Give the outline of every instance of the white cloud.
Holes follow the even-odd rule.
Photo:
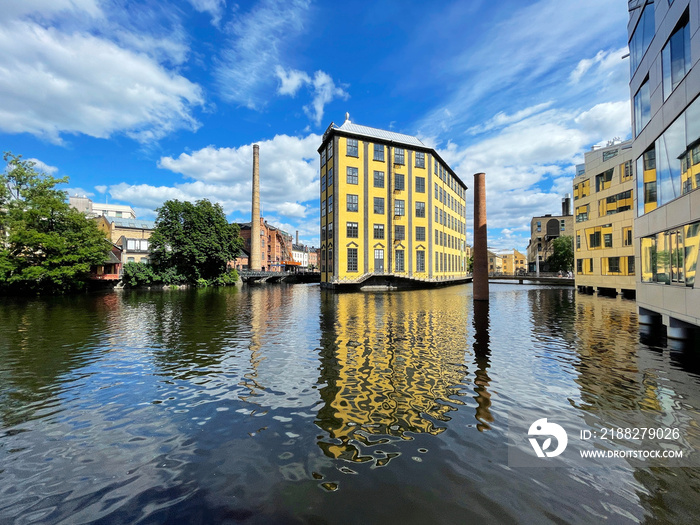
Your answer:
[[[65,192],[70,196],[92,197],[96,194],[93,192],[91,192],[80,187],[71,187],[69,188],[65,188]]]
[[[608,0],[589,0],[585,2],[561,2],[557,0],[539,0],[532,4],[519,6],[510,11],[511,16],[493,25],[492,30],[481,38],[479,43],[465,47],[463,52],[445,63],[442,74],[447,78],[448,85],[455,86],[449,96],[429,112],[417,126],[426,135],[440,135],[453,129],[470,129],[485,103],[503,103],[503,107],[534,106],[545,100],[554,100],[555,105],[567,96],[579,104],[590,104],[599,94],[587,85],[576,85],[563,94],[560,82],[566,82],[572,69],[570,57],[578,57],[592,49],[599,49],[603,42],[610,43],[627,22],[627,13],[623,5],[612,6]],[[625,62],[613,58],[618,51],[604,55],[599,62],[607,68],[619,64],[615,78],[624,70]],[[622,95],[617,89],[611,99],[619,100]]]
[[[217,27],[219,26],[226,4],[226,0],[188,0],[191,5],[199,12],[204,13],[209,13],[212,18],[212,24]]]
[[[96,191],[103,194],[108,190],[108,186],[104,185],[99,185],[95,186],[95,188]]]
[[[311,78],[305,72],[291,69],[287,72],[282,67],[278,65],[275,70],[276,76],[280,79],[281,83],[277,92],[281,95],[286,95],[295,96],[298,90],[305,85],[311,83]]]
[[[275,68],[281,61],[281,51],[285,43],[301,33],[304,27],[303,18],[309,8],[309,0],[264,0],[246,15],[238,17],[226,27],[231,36],[228,47],[221,52],[221,56],[216,62],[215,74],[223,97],[252,109],[256,109],[264,104],[267,93],[263,88],[273,85],[275,78]]]
[[[307,214],[308,208],[305,206],[295,202],[284,202],[276,206],[272,209],[284,216],[289,217],[304,218]]]
[[[58,171],[58,167],[48,165],[42,161],[38,159],[34,158],[27,159],[27,161],[34,163],[34,168],[36,171],[43,172],[50,175],[54,175]]]
[[[209,146],[193,152],[181,154],[177,157],[162,157],[157,167],[181,174],[191,180],[170,186],[134,185],[122,183],[109,186],[109,192],[112,198],[129,203],[133,206],[153,210],[169,199],[187,200],[191,201],[206,198],[220,202],[227,214],[235,213],[249,218],[251,209],[252,148],[250,144],[234,148],[220,148]],[[320,135],[310,134],[304,137],[276,136],[272,139],[259,142],[260,156],[261,206],[266,215],[298,219],[312,217],[313,224],[317,224],[319,183],[316,151],[321,140]]]
[[[97,0],[22,0],[20,1],[12,1],[4,3],[3,8],[3,18],[8,19],[19,17],[30,14],[40,14],[44,16],[64,11],[83,12],[95,17],[103,15]]]
[[[53,28],[46,29],[32,22],[16,22],[0,26],[0,130],[11,133],[30,133],[57,143],[62,143],[62,135],[80,133],[99,138],[105,138],[120,132],[142,142],[156,140],[177,129],[197,130],[199,124],[192,114],[192,107],[203,104],[202,88],[180,75],[172,73],[147,56],[124,49],[109,41],[84,33],[64,34]]]
[[[326,73],[320,70],[315,72],[313,79],[306,73],[302,71],[292,69],[285,71],[282,67],[278,65],[275,71],[276,76],[280,79],[280,85],[277,90],[278,94],[294,96],[302,86],[308,85],[311,89],[313,93],[313,99],[311,103],[303,108],[308,117],[313,120],[317,126],[321,124],[323,118],[325,106],[336,98],[348,99],[349,95],[342,87],[336,85],[332,78]]]
[[[595,74],[599,76],[603,75],[607,76],[614,75],[618,70],[623,69],[627,77],[629,64],[623,61],[622,57],[627,53],[627,47],[611,51],[600,50],[592,59],[581,59],[570,75],[569,80],[571,84],[577,84],[588,75]]]
[[[321,124],[323,118],[325,105],[329,103],[336,98],[341,98],[345,100],[349,97],[348,93],[342,88],[337,86],[329,75],[322,71],[318,71],[314,74],[313,85],[313,92],[314,94],[312,104],[304,107],[305,113],[314,121],[317,126]]]

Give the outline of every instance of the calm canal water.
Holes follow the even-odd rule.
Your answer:
[[[691,354],[673,352],[640,341],[634,302],[577,295],[572,289],[493,284],[489,309],[474,309],[470,285],[399,293],[331,294],[314,285],[244,287],[212,290],[119,293],[38,300],[0,299],[0,523],[469,523],[474,521],[508,523],[696,523],[700,501],[700,468],[634,467],[630,464],[531,468],[511,467],[508,462],[508,421],[512,413],[557,411],[574,420],[594,410],[648,410],[670,414],[700,411],[700,369]],[[691,425],[684,432],[689,447],[700,447],[700,427]]]

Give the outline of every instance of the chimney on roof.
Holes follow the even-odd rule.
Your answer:
[[[562,216],[567,216],[571,215],[571,197],[568,193],[564,196],[566,197],[562,199]]]
[[[297,229],[296,232],[296,244],[299,245],[299,233]]]
[[[346,122],[350,123],[349,112],[346,112],[345,118],[345,122]]]

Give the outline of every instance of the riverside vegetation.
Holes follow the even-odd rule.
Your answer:
[[[79,291],[85,288],[90,279],[91,268],[104,264],[112,245],[95,223],[66,203],[66,193],[57,187],[68,182],[68,177],[57,178],[36,170],[36,164],[10,152],[5,152],[6,169],[0,175],[0,282],[0,293],[32,293],[53,294]],[[157,211],[156,227],[150,239],[152,264],[128,263],[124,266],[123,281],[128,286],[146,286],[156,284],[193,284],[201,286],[233,284],[239,277],[227,264],[237,257],[243,245],[237,225],[228,223],[221,206],[205,199],[193,203],[168,200]]]

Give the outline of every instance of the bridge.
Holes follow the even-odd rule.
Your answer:
[[[296,283],[307,283],[320,282],[320,272],[275,272],[263,271],[237,270],[242,281],[248,284],[255,283],[275,283],[279,282]]]

